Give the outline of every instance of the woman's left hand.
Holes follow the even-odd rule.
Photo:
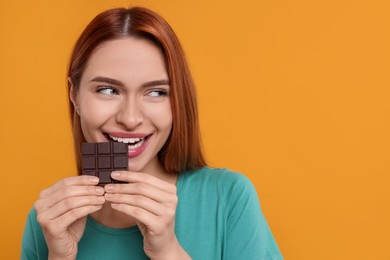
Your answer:
[[[125,184],[109,184],[105,186],[105,197],[106,201],[110,202],[112,208],[125,214],[135,219],[140,230],[144,238],[144,252],[152,259],[191,259],[180,245],[175,234],[175,217],[178,200],[176,192],[176,186],[148,174],[136,172],[121,171],[111,173],[112,178],[121,181],[128,182]]]

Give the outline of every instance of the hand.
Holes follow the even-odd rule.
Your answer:
[[[102,208],[105,201],[103,196],[104,192],[104,188],[94,185],[98,184],[99,178],[91,176],[76,176],[63,179],[47,189],[43,190],[40,194],[39,199],[35,202],[34,207],[37,214],[37,222],[41,225],[48,248],[49,252],[49,259],[75,259],[77,254],[77,246],[83,234],[86,223],[86,216]]]
[[[144,252],[152,259],[175,259],[174,257],[180,256],[182,260],[184,255],[189,258],[178,242],[174,231],[176,208],[178,200],[176,193],[176,186],[160,179],[144,173],[124,171],[112,172],[112,178],[129,183],[127,184],[109,184],[105,186],[105,197],[106,201],[111,202],[111,207],[135,219],[138,226],[144,238]]]

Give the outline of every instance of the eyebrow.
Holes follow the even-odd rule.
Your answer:
[[[94,78],[89,82],[96,82],[105,83],[121,87],[124,87],[125,84],[122,82],[115,79],[110,78],[106,77],[99,76]],[[165,85],[169,85],[169,80],[167,80],[161,79],[163,80],[158,80],[150,81],[146,82],[141,85],[143,87],[149,87]]]

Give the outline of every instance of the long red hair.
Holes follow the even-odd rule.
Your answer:
[[[186,170],[199,168],[206,165],[201,145],[200,131],[195,87],[181,44],[169,24],[159,15],[148,9],[140,7],[133,7],[128,9],[118,8],[108,10],[96,16],[88,25],[78,39],[71,55],[68,72],[68,76],[71,81],[74,89],[77,93],[82,75],[93,51],[96,47],[106,41],[129,37],[145,38],[152,41],[162,52],[164,56],[169,79],[171,92],[170,96],[173,119],[172,130],[168,140],[159,153],[159,158],[167,172],[177,173]],[[80,118],[69,99],[69,101],[78,170],[80,174],[81,143],[85,141],[81,129]],[[72,84],[68,83],[68,94]]]

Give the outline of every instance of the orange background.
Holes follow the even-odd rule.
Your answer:
[[[390,231],[390,117],[390,2],[386,0],[337,0],[319,1],[299,0],[265,1],[250,0],[234,1],[179,0],[109,1],[98,0],[76,1],[25,0],[21,1],[1,1],[0,6],[1,146],[0,152],[1,168],[1,259],[18,259],[22,234],[26,216],[40,191],[61,178],[74,174],[75,168],[67,109],[65,72],[71,48],[86,24],[99,12],[108,8],[136,4],[152,8],[163,15],[175,29],[185,48],[198,88],[204,144],[207,156],[212,166],[226,167],[243,173],[252,180],[258,191],[264,212],[285,258],[295,260],[364,259],[390,259],[389,235]]]

